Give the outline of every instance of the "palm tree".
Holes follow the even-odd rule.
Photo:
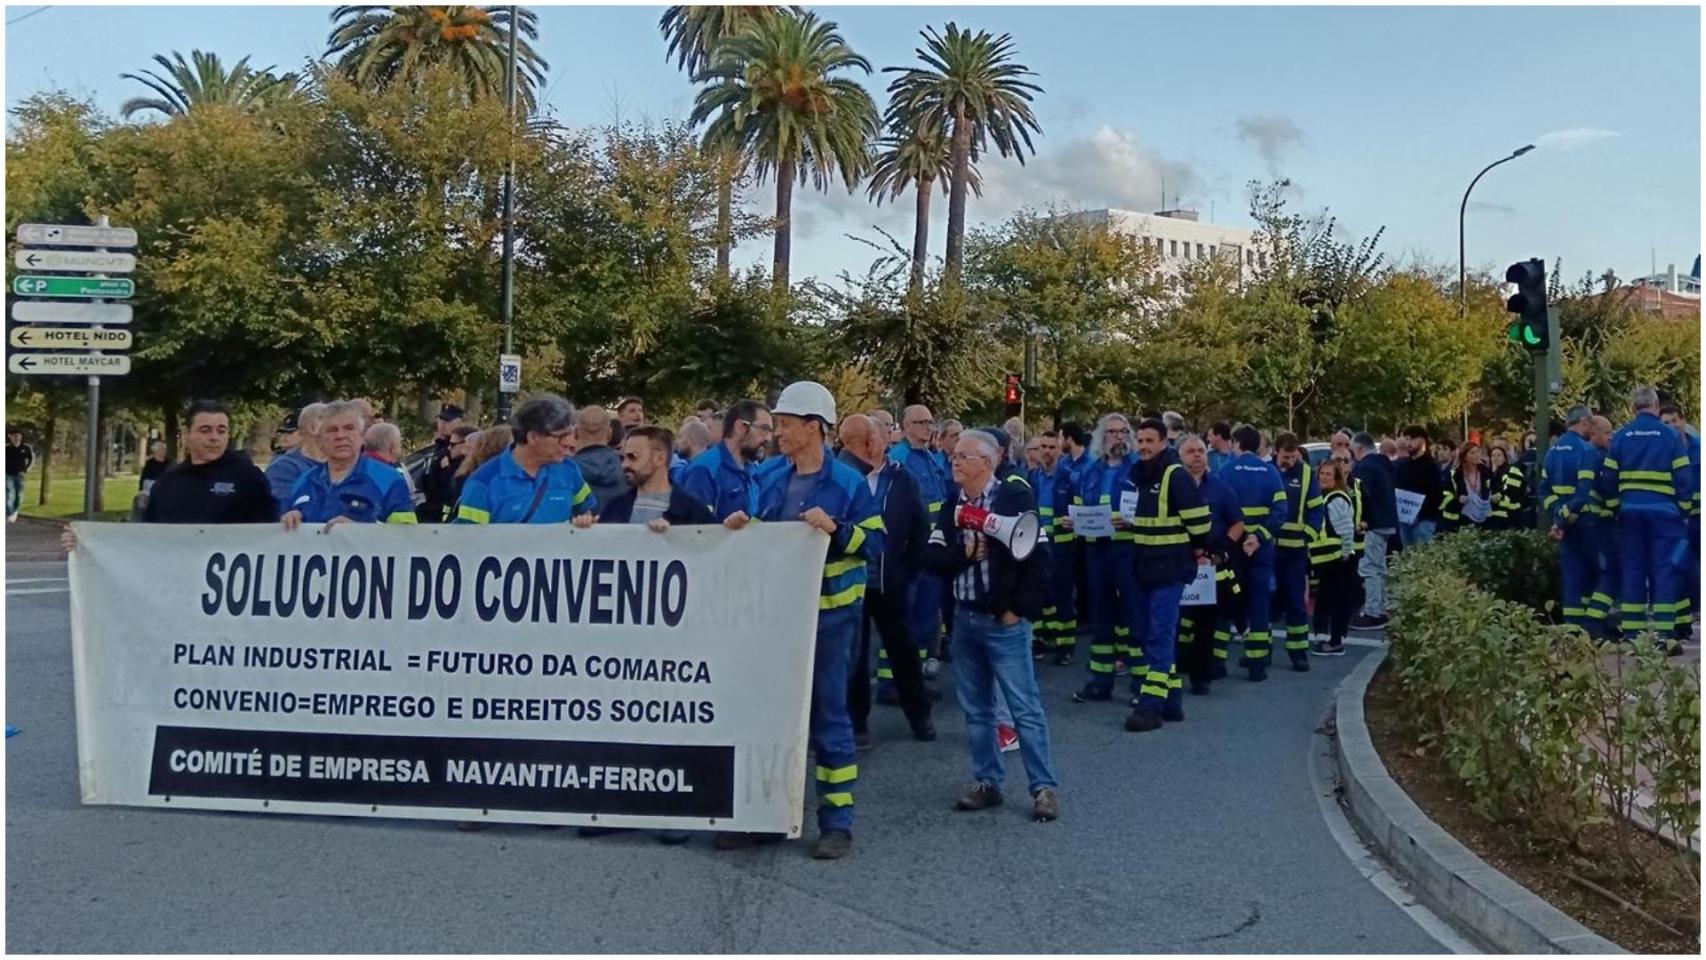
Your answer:
[[[707,146],[730,145],[749,153],[760,177],[775,177],[777,228],[773,264],[775,289],[786,293],[791,249],[791,204],[794,181],[810,181],[818,190],[825,190],[837,173],[851,192],[870,164],[869,145],[880,129],[875,103],[859,82],[836,74],[855,68],[870,73],[870,63],[849,49],[834,23],[822,21],[810,12],[781,14],[762,19],[716,47],[703,75],[709,85],[699,93],[689,122],[696,125],[710,121],[704,139]]]
[[[181,53],[174,51],[171,59],[158,54],[152,58],[164,70],[164,76],[151,71],[121,74],[121,78],[135,80],[154,90],[159,96],[130,98],[120,107],[121,114],[126,118],[143,111],[154,110],[168,117],[184,115],[196,106],[209,103],[222,103],[245,109],[261,107],[296,92],[299,77],[293,73],[275,77],[271,67],[258,71],[248,66],[247,56],[226,70],[217,54],[193,50],[187,63]]]
[[[470,100],[504,97],[507,78],[507,45],[511,26],[508,6],[339,6],[330,14],[335,27],[329,36],[326,58],[337,57],[337,70],[362,87],[379,88],[397,80],[412,81],[430,66],[445,65],[456,71]],[[524,114],[532,114],[536,109],[535,90],[543,85],[547,63],[528,42],[538,39],[535,13],[523,7],[517,11],[517,102]]]
[[[885,200],[897,200],[910,188],[915,187],[915,231],[911,260],[910,287],[919,289],[923,282],[928,252],[929,220],[932,188],[939,182],[946,193],[952,174],[950,140],[941,127],[891,108],[887,120],[888,134],[879,141],[868,185],[868,193],[879,205]],[[981,181],[976,168],[971,167],[969,188],[981,197]]]
[[[949,130],[951,138],[951,168],[946,265],[947,278],[957,283],[962,269],[966,194],[971,178],[971,165],[992,141],[1001,156],[1014,156],[1023,165],[1026,151],[1034,152],[1030,133],[1042,133],[1029,103],[1042,88],[1021,78],[1036,75],[1029,68],[1012,60],[1015,52],[1010,34],[993,37],[986,31],[972,32],[950,22],[943,37],[932,28],[921,32],[926,46],[915,51],[925,67],[891,67],[884,70],[901,74],[890,84],[891,108]]]
[[[716,46],[759,20],[773,15],[782,8],[774,5],[731,6],[701,5],[691,6],[678,5],[667,7],[659,22],[659,29],[668,44],[666,59],[675,59],[678,68],[686,72],[693,83],[702,82]],[[718,278],[725,282],[729,280],[731,267],[733,182],[739,175],[745,158],[737,151],[721,147],[717,151],[718,178],[717,237],[716,269]]]

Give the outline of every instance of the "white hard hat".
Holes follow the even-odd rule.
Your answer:
[[[819,417],[831,426],[837,422],[835,398],[822,384],[812,381],[800,381],[788,385],[781,393],[776,404],[771,409],[772,414],[802,417]]]

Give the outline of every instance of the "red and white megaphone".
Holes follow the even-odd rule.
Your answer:
[[[1015,561],[1024,561],[1034,550],[1040,538],[1040,519],[1034,511],[1028,511],[1016,516],[999,515],[982,508],[964,505],[955,508],[955,523],[958,528],[978,531],[1004,544]]]

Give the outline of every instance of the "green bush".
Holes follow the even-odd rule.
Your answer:
[[[1556,551],[1545,537],[1531,533],[1463,531],[1402,554],[1392,574],[1391,660],[1398,686],[1422,735],[1469,790],[1475,811],[1494,822],[1521,824],[1539,839],[1582,850],[1585,828],[1606,823],[1616,846],[1614,860],[1631,875],[1651,880],[1680,873],[1698,882],[1698,858],[1683,853],[1663,864],[1651,862],[1632,841],[1638,807],[1662,831],[1689,838],[1699,825],[1699,806],[1690,796],[1700,785],[1700,690],[1698,673],[1643,642],[1624,652],[1603,650],[1580,629],[1550,622],[1544,610],[1556,603]]]

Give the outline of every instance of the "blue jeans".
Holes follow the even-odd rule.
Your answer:
[[[952,636],[958,699],[966,717],[974,779],[1000,789],[1006,775],[996,739],[996,692],[998,688],[1011,711],[1020,739],[1020,749],[1031,791],[1058,786],[1053,770],[1045,716],[1031,654],[1029,624],[1024,620],[1005,626],[994,616],[962,606],[957,609]]]
[[[17,514],[20,508],[24,490],[25,474],[7,474],[6,479],[6,511],[8,517]]]
[[[1436,534],[1436,522],[1432,520],[1427,520],[1409,524],[1400,525],[1399,533],[1401,545],[1405,548],[1431,543]]]

